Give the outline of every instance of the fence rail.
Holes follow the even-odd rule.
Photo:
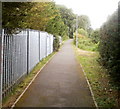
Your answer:
[[[29,73],[36,65],[39,62],[53,52],[53,35],[46,33],[48,32],[43,32],[35,30],[24,30],[17,34],[7,34],[5,30],[3,32],[2,30],[2,35],[0,37],[0,52],[1,56],[0,61],[0,93],[2,93],[0,96],[0,103],[2,100],[2,98],[6,97],[12,90],[14,86],[17,82],[21,80],[21,78]]]

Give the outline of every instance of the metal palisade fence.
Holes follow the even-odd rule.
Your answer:
[[[35,30],[33,30],[27,29],[29,30],[23,30],[17,34],[7,34],[5,30],[3,30],[1,35],[0,36],[0,74],[0,102],[2,102],[2,98],[6,97],[12,90],[15,84],[21,81],[23,77],[29,73],[36,65],[38,63],[44,58],[46,57],[53,52],[53,35],[46,33],[48,32],[43,32]]]

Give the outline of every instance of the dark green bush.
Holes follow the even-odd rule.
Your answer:
[[[101,27],[100,32],[100,44],[99,48],[100,48],[99,50],[100,52],[102,65],[106,68],[107,68],[110,75],[113,79],[115,83],[115,85],[117,85],[119,89],[120,87],[120,47],[119,49],[120,45],[120,39],[118,31],[118,11],[117,11],[115,12],[114,13],[114,14],[110,16],[105,24]]]
[[[96,44],[99,43],[100,34],[98,28],[96,31],[95,29],[92,33],[90,38],[92,39],[92,42]]]
[[[53,45],[53,49],[54,51],[58,51],[60,47],[59,37],[58,36],[54,36]]]

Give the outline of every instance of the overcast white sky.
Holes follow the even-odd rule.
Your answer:
[[[83,14],[89,16],[91,23],[92,28],[94,29],[98,28],[106,21],[107,17],[113,13],[118,7],[118,3],[120,0],[54,0],[57,4],[61,4],[64,5],[69,8],[73,8],[72,9],[75,14],[81,15]]]

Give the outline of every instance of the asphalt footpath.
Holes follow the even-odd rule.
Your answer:
[[[16,107],[95,107],[88,85],[83,72],[75,57],[75,55],[74,51],[72,47],[72,40],[69,40],[65,42],[61,49],[52,59],[41,71],[38,75],[37,77],[28,89],[17,103],[15,106]]]

